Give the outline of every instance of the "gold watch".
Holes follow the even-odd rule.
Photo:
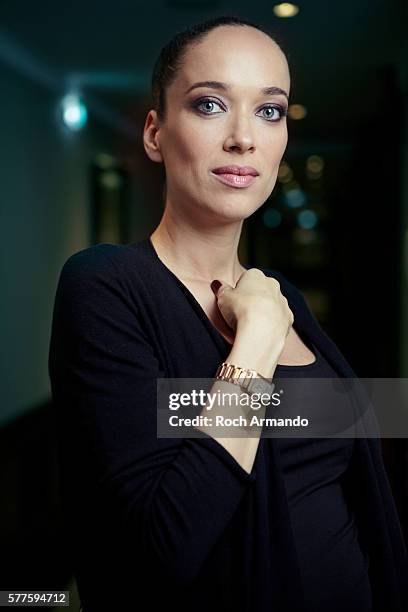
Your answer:
[[[215,375],[216,379],[227,381],[238,385],[251,395],[255,393],[259,394],[264,393],[272,395],[275,385],[272,381],[264,377],[254,370],[237,366],[227,362],[223,362],[218,368]]]

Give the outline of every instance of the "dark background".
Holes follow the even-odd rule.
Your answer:
[[[1,474],[0,545],[5,563],[0,589],[71,589],[74,610],[78,609],[71,569],[66,558],[58,492],[52,412],[47,362],[53,301],[59,272],[65,260],[73,253],[97,242],[126,242],[147,238],[161,218],[163,169],[146,158],[142,142],[144,119],[150,107],[149,90],[150,74],[158,52],[175,32],[202,20],[231,12],[270,28],[289,57],[292,80],[290,102],[305,105],[308,114],[301,120],[288,119],[289,141],[280,178],[270,199],[246,223],[240,246],[241,262],[280,270],[301,289],[317,317],[360,377],[408,377],[408,167],[407,142],[408,82],[407,11],[404,0],[361,0],[333,4],[322,0],[299,3],[299,15],[283,20],[273,15],[273,4],[190,0],[152,1],[145,5],[125,1],[41,2],[0,1],[0,174],[2,325],[0,440]],[[384,457],[403,527],[408,536],[408,442],[403,439],[383,439]],[[82,131],[70,132],[61,122],[60,102],[65,94],[79,91],[88,109],[88,122]],[[311,155],[319,168],[310,173]],[[312,227],[301,226],[312,217]]]

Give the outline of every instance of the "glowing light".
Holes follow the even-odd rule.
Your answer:
[[[115,167],[117,164],[116,158],[108,153],[101,152],[97,154],[96,154],[94,158],[95,164],[102,169],[109,169]]]
[[[318,220],[318,216],[314,211],[309,209],[305,209],[299,213],[297,218],[299,226],[304,229],[310,229],[314,228],[317,224]]]
[[[121,177],[118,173],[113,170],[109,170],[102,173],[100,179],[100,184],[107,189],[114,190],[120,187],[122,181]]]
[[[309,179],[314,180],[319,179],[322,175],[324,166],[324,162],[323,158],[317,155],[312,155],[307,158],[306,163],[306,174]]]
[[[306,109],[303,105],[299,104],[290,104],[288,108],[288,114],[291,119],[296,120],[300,120],[304,118],[307,114],[307,110]]]
[[[286,161],[282,161],[279,168],[278,175],[278,181],[282,183],[286,183],[290,182],[293,178],[293,172],[290,167]]]
[[[307,158],[306,165],[307,169],[313,172],[317,173],[322,171],[324,167],[324,162],[323,158],[317,155],[312,155]]]
[[[294,241],[298,244],[303,246],[307,246],[316,243],[318,239],[318,235],[316,230],[312,229],[294,228],[293,235]]]
[[[282,217],[281,213],[277,210],[273,208],[268,208],[270,209],[265,210],[263,217],[263,221],[266,226],[273,229],[279,226],[281,222]]]
[[[291,208],[296,208],[300,207],[306,203],[306,195],[302,189],[297,181],[293,181],[285,185],[285,189],[284,198],[285,204]]]
[[[70,130],[75,131],[81,130],[85,125],[87,121],[87,115],[88,115],[86,107],[78,96],[74,94],[69,94],[63,98],[61,103],[62,113],[62,118],[64,123]]]
[[[292,17],[298,14],[300,8],[296,5],[291,3],[284,2],[276,5],[273,8],[274,14],[278,17],[285,18]]]

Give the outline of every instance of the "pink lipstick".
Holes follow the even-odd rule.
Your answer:
[[[238,188],[246,187],[252,184],[260,173],[255,168],[248,166],[229,165],[217,168],[212,171],[216,178],[225,184]]]

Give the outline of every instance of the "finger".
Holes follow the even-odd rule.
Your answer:
[[[233,289],[233,287],[226,283],[218,280],[219,279],[216,279],[211,282],[210,286],[216,296],[219,297],[224,290],[227,289]]]

